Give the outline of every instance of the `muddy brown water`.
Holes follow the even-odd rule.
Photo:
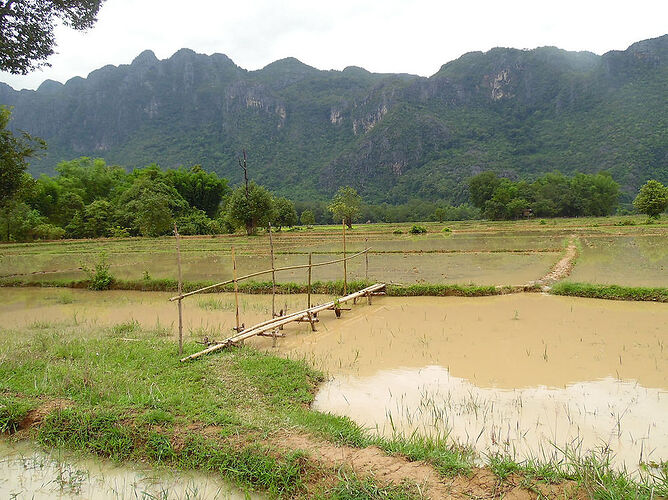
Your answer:
[[[247,493],[235,488],[212,475],[163,469],[149,469],[115,463],[89,457],[83,458],[74,454],[56,451],[46,452],[26,442],[13,443],[0,438],[0,498],[46,500],[55,498],[64,499],[88,499],[113,500],[127,498],[150,499],[219,499],[238,500],[264,497]]]
[[[613,301],[533,294],[516,294],[490,297],[375,297],[371,306],[364,299],[337,320],[330,311],[321,313],[317,332],[310,332],[310,326],[290,324],[274,349],[269,339],[252,339],[253,345],[291,358],[304,359],[332,376],[317,395],[314,408],[346,416],[383,434],[406,433],[448,434],[451,438],[484,453],[499,451],[546,458],[567,447],[579,453],[608,446],[616,456],[615,463],[633,468],[641,461],[668,460],[668,323],[668,304]],[[62,325],[77,329],[76,325],[109,326],[135,321],[147,328],[162,328],[167,334],[176,335],[176,305],[167,301],[169,293],[51,289],[0,289],[0,323],[6,328],[26,327],[38,330]],[[184,300],[185,333],[192,339],[227,337],[235,323],[233,294],[208,294]],[[267,319],[271,312],[271,296],[241,296],[241,319],[247,326]],[[305,308],[305,295],[277,296],[277,307],[294,311]],[[331,297],[314,296],[313,304],[325,302]]]
[[[471,298],[381,298],[373,306],[359,305],[359,311],[321,325],[320,332],[293,334],[280,342],[280,351],[291,357],[305,358],[334,376],[318,393],[314,408],[347,416],[385,435],[417,432],[435,435],[448,435],[457,442],[471,446],[482,453],[504,452],[523,457],[555,458],[567,449],[579,454],[605,447],[614,452],[614,463],[634,468],[642,461],[668,460],[668,308],[666,304],[610,301],[532,294]]]

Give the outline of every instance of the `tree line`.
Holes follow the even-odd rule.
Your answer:
[[[471,205],[452,206],[417,200],[398,206],[366,204],[352,187],[341,187],[329,204],[317,201],[295,203],[287,198],[275,196],[265,187],[247,180],[233,191],[225,179],[198,166],[165,170],[154,164],[128,172],[120,166],[107,165],[103,159],[82,158],[57,164],[55,176],[43,175],[36,179],[26,172],[28,160],[45,147],[44,142],[25,133],[15,134],[7,128],[11,112],[0,106],[0,238],[6,241],[20,241],[44,239],[140,236],[157,236],[171,234],[175,223],[183,235],[229,233],[243,229],[248,235],[270,224],[278,230],[287,226],[345,222],[350,228],[355,221],[385,222],[434,221],[473,219],[482,216],[491,219],[510,219],[532,216],[546,217],[601,216],[611,214],[617,206],[619,186],[608,173],[583,174],[567,177],[559,173],[548,174],[532,182],[504,179],[491,172],[484,172],[471,178],[469,182]],[[668,188],[656,181],[648,181],[635,199],[634,206],[640,212],[656,217],[668,207]]]

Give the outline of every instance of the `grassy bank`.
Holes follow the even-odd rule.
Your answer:
[[[387,286],[387,296],[464,296],[468,297],[497,295],[524,290],[521,288],[508,286],[504,287],[449,284],[422,284],[404,285],[392,284]],[[108,288],[114,290],[153,291],[167,291],[176,293],[178,288],[176,280],[167,279],[114,280]],[[90,280],[49,280],[33,281],[21,279],[6,279],[0,281],[0,287],[59,287],[83,289],[89,288]],[[343,295],[344,291],[343,281],[312,282],[311,291],[315,294]],[[241,293],[256,294],[272,294],[272,282],[245,281],[238,284],[238,288]],[[277,293],[284,294],[294,294],[307,293],[308,287],[303,283],[285,282],[276,284]],[[347,282],[347,293],[355,292],[373,284],[373,281],[358,280]],[[215,282],[207,281],[194,282],[190,281],[183,284],[183,291],[188,292],[213,285]],[[235,291],[232,283],[209,290],[203,293],[230,292]]]
[[[266,492],[273,497],[332,498],[422,498],[419,490],[410,480],[399,485],[377,482],[370,476],[355,476],[350,470],[315,460],[313,454],[322,442],[357,448],[376,446],[388,454],[412,461],[426,461],[443,477],[462,475],[472,478],[477,472],[472,452],[454,446],[447,438],[402,437],[382,438],[363,429],[347,418],[312,411],[309,406],[324,375],[300,361],[288,360],[246,347],[229,349],[186,365],[179,363],[175,344],[163,330],[142,330],[135,321],[103,329],[75,323],[52,325],[43,322],[18,330],[0,330],[0,429],[3,433],[32,438],[49,447],[67,447],[118,460],[144,461],[167,466],[212,471],[245,488]],[[493,491],[504,491],[519,481],[537,488],[567,479],[580,491],[588,491],[595,498],[647,498],[668,493],[668,465],[653,473],[664,474],[663,482],[635,481],[613,471],[603,458],[576,458],[561,464],[518,463],[504,457],[491,457],[488,468],[498,477]],[[186,355],[199,350],[201,346],[193,342],[184,344]],[[289,444],[295,435],[312,447]]]
[[[615,285],[603,285],[580,283],[560,282],[551,287],[550,294],[619,300],[668,302],[668,288],[626,287]],[[541,291],[540,287],[463,285],[457,284],[438,284],[420,283],[410,285],[388,284],[386,292],[388,296],[406,297],[413,296],[450,296],[473,297],[500,295],[511,293]],[[114,290],[153,291],[177,292],[177,281],[170,279],[142,279],[138,280],[114,280],[108,288]],[[1,287],[60,287],[82,289],[87,289],[91,283],[87,280],[69,280],[33,281],[21,279],[0,280]],[[313,294],[343,295],[344,291],[343,281],[331,281],[325,282],[317,281],[312,284],[311,290]],[[240,293],[255,294],[270,294],[272,290],[272,282],[243,281],[238,286]],[[300,294],[307,293],[307,285],[303,283],[286,282],[275,285],[278,294]],[[206,281],[194,282],[190,281],[183,284],[184,293],[213,285],[214,282]],[[351,293],[371,285],[372,281],[358,280],[347,282],[347,292]],[[231,283],[209,290],[204,293],[231,292],[235,289]]]
[[[561,282],[554,285],[549,292],[558,295],[562,295],[617,300],[640,301],[645,301],[668,302],[668,288],[658,287],[654,288],[646,287],[627,287],[616,285],[603,285],[584,283]]]

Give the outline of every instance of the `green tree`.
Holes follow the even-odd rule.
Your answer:
[[[47,65],[46,60],[53,52],[55,41],[54,28],[58,20],[67,26],[77,30],[89,29],[96,22],[96,17],[103,0],[0,0],[0,31],[2,35],[0,46],[0,69],[15,74],[25,74],[41,66]]]
[[[144,172],[144,174],[135,175],[134,183],[118,197],[117,203],[118,211],[118,221],[122,227],[129,227],[133,234],[141,234],[145,236],[157,236],[170,233],[174,218],[184,214],[189,209],[188,204],[175,189],[161,181],[158,175]]]
[[[633,203],[634,206],[638,212],[643,213],[653,218],[657,217],[668,208],[668,187],[655,180],[648,180],[641,188]]]
[[[114,225],[115,219],[115,213],[114,208],[110,202],[106,200],[96,200],[84,208],[84,232],[86,236],[95,238],[98,237],[109,236],[111,229]]]
[[[581,213],[576,213],[572,215],[598,216],[604,216],[612,213],[617,205],[617,201],[619,196],[619,185],[614,181],[609,173],[605,172],[602,172],[592,175],[578,173],[572,178],[571,183],[573,195],[582,205]]]
[[[15,195],[25,179],[24,173],[28,165],[27,160],[35,155],[40,150],[47,147],[42,139],[35,138],[24,132],[17,136],[11,131],[7,129],[11,115],[11,110],[4,106],[0,106],[0,206]],[[2,38],[6,35],[3,27]]]
[[[74,160],[59,163],[55,170],[59,174],[56,180],[61,186],[63,192],[70,192],[78,194],[86,205],[97,199],[110,198],[118,192],[128,188],[136,178],[143,175],[137,174],[130,178],[122,167],[107,165],[105,161],[99,158],[93,159],[86,157],[82,157]],[[137,172],[143,172],[143,168]]]
[[[23,202],[15,199],[10,199],[4,203],[0,209],[0,226],[2,229],[2,238],[6,241],[23,241],[35,239],[35,229],[40,225],[44,223],[44,218],[40,215],[38,211],[33,209]]]
[[[204,211],[196,208],[191,208],[186,214],[176,219],[176,223],[179,233],[183,235],[212,234],[216,233],[214,221],[208,217]]]
[[[232,194],[228,200],[226,214],[226,218],[233,227],[238,228],[244,228],[248,236],[254,234],[258,227],[267,225],[271,219],[274,207],[271,193],[265,188],[251,181],[248,187],[248,199],[246,195],[246,189],[244,185],[239,186]]]
[[[312,211],[307,209],[302,212],[300,218],[300,222],[302,225],[309,226],[313,226],[315,223],[315,217]]]
[[[494,192],[501,182],[501,181],[494,172],[487,171],[470,178],[468,183],[471,202],[475,207],[482,209],[485,207],[485,203],[492,198]]]
[[[361,213],[361,208],[362,198],[353,187],[345,186],[339,188],[328,208],[336,222],[343,220],[348,227],[352,229],[352,222],[356,220]]]
[[[294,203],[286,198],[276,198],[274,201],[274,215],[272,219],[272,224],[280,230],[284,226],[291,227],[297,224],[298,218]]]
[[[202,169],[200,165],[196,165],[187,170],[183,168],[173,170],[169,170],[164,173],[164,179],[166,183],[174,187],[184,199],[188,202],[190,206],[204,211],[209,218],[215,217],[220,205],[222,199],[229,191],[228,183],[226,179],[219,178],[217,174],[212,172],[210,173]]]

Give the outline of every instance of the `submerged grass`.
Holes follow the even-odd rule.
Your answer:
[[[668,302],[668,288],[659,287],[655,288],[643,287],[627,287],[616,285],[603,285],[583,283],[560,282],[553,286],[550,292],[557,295],[561,295],[618,300],[645,301]]]

